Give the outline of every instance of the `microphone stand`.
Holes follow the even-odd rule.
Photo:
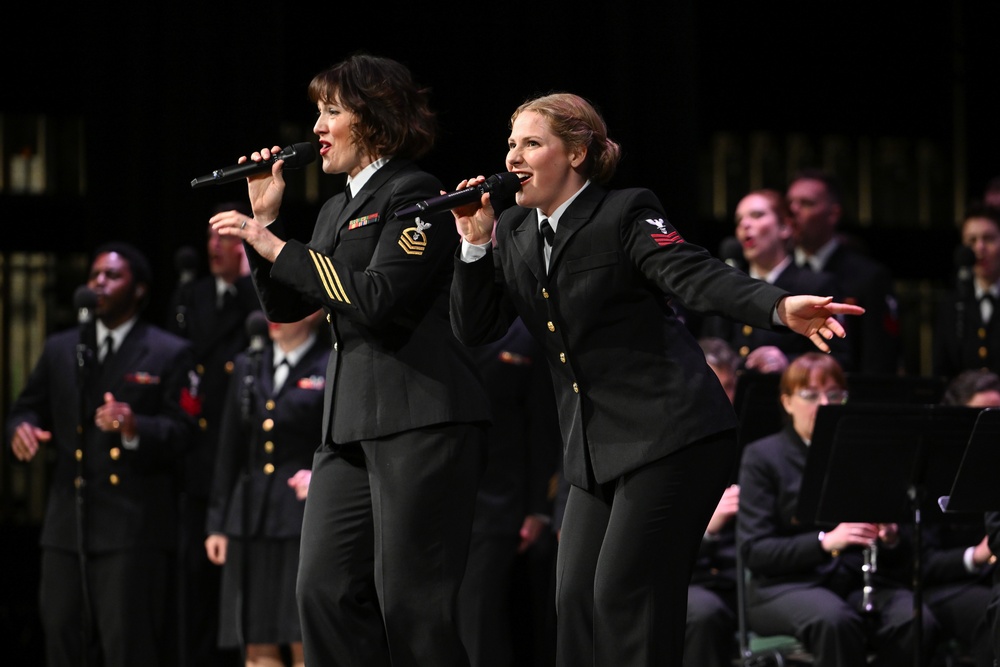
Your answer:
[[[241,420],[248,433],[246,457],[243,475],[243,500],[241,521],[242,527],[240,542],[242,552],[240,562],[240,625],[238,635],[240,637],[244,660],[246,662],[248,646],[247,632],[249,620],[249,609],[248,598],[250,587],[250,578],[249,574],[252,489],[254,442],[252,423],[257,391],[256,380],[259,376],[265,337],[251,330],[251,343],[247,351],[248,365],[246,374],[242,380],[240,398]]]
[[[963,353],[964,345],[965,317],[965,298],[969,297],[971,303],[975,304],[975,293],[972,282],[973,278],[972,267],[976,261],[974,252],[968,246],[960,245],[955,252],[954,261],[958,268],[956,283],[955,316],[956,340],[960,357]]]
[[[77,292],[76,299],[78,308],[79,338],[76,347],[76,369],[78,400],[77,450],[82,453],[85,448],[85,432],[87,428],[87,391],[93,377],[94,346],[91,342],[91,334],[95,331],[92,316],[93,306],[96,306],[96,297],[92,306],[86,294],[93,294],[86,287],[80,287]],[[74,482],[76,533],[81,589],[82,606],[81,621],[81,639],[82,643],[81,664],[86,667],[92,631],[91,607],[88,581],[86,527],[85,482],[83,456],[76,456],[76,476]]]

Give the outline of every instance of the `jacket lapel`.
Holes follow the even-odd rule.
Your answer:
[[[544,263],[544,257],[542,253],[542,242],[538,230],[538,222],[537,209],[524,209],[525,214],[520,223],[514,227],[511,236],[512,241],[517,251],[521,256],[525,265],[540,283],[546,284],[548,280]]]
[[[606,190],[596,184],[592,183],[585,188],[564,213],[560,216],[550,259],[550,269],[549,274],[554,274],[564,250],[573,236],[593,218],[594,213],[607,194]]]
[[[386,183],[410,161],[403,159],[391,159],[374,173],[362,188],[360,192],[356,193],[350,201],[346,201],[346,196],[340,194],[342,209],[336,214],[336,227],[334,243],[339,243],[341,234],[348,224],[382,186]],[[377,211],[380,217],[380,221],[384,222],[389,215],[389,211]]]
[[[113,394],[123,387],[126,381],[126,374],[141,368],[140,360],[147,354],[147,346],[145,338],[145,324],[141,321],[137,321],[133,327],[125,337],[112,359],[101,368],[100,379],[100,384]],[[134,377],[132,381],[139,381]]]

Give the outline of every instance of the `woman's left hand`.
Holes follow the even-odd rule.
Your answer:
[[[834,302],[832,297],[823,297],[807,295],[795,295],[781,298],[776,309],[780,320],[792,330],[810,338],[819,350],[830,353],[830,349],[826,342],[836,336],[842,338],[846,335],[844,328],[836,318],[837,315],[862,315],[865,311],[861,306]]]
[[[247,242],[264,259],[273,263],[286,243],[254,219],[236,210],[231,210],[218,213],[212,216],[209,221],[212,226],[220,235],[237,237]]]

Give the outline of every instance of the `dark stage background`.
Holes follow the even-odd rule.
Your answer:
[[[422,162],[449,187],[465,176],[502,171],[508,118],[519,102],[536,94],[565,89],[588,97],[601,109],[626,156],[613,185],[650,187],[658,193],[675,225],[690,239],[712,248],[731,218],[731,206],[723,220],[707,219],[698,202],[705,197],[705,141],[714,133],[759,131],[852,137],[923,136],[960,149],[949,172],[960,174],[961,197],[976,195],[1000,167],[995,95],[997,3],[979,0],[933,4],[917,12],[911,3],[763,3],[623,2],[598,5],[526,3],[446,10],[431,2],[398,6],[278,3],[227,6],[223,3],[180,3],[152,9],[134,2],[113,10],[73,5],[53,16],[39,4],[22,6],[26,18],[6,25],[0,112],[83,118],[84,195],[0,196],[4,250],[81,251],[111,237],[131,239],[150,252],[164,299],[174,279],[172,258],[177,248],[190,243],[201,249],[208,208],[218,200],[246,196],[240,183],[192,191],[189,181],[260,147],[310,139],[315,110],[304,95],[311,75],[358,49],[402,60],[430,88],[442,129],[436,151]],[[878,222],[865,232],[900,276],[944,272],[951,253],[907,254],[914,239],[897,232],[911,221],[898,219],[889,238],[882,238]],[[300,201],[302,234],[306,234],[322,198]],[[319,177],[322,196],[339,188],[339,177]],[[951,191],[930,194],[951,199]]]

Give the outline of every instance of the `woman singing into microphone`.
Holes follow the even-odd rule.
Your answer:
[[[237,235],[246,242],[253,280],[269,320],[297,320],[319,307],[326,309],[334,344],[327,371],[323,441],[315,456],[303,522],[300,568],[297,588],[306,665],[457,666],[469,664],[455,624],[456,599],[466,563],[478,482],[483,470],[489,403],[469,354],[450,331],[448,293],[457,242],[449,213],[400,220],[396,210],[439,195],[440,183],[412,162],[432,148],[435,124],[424,92],[403,65],[387,59],[358,55],[314,76],[308,89],[319,113],[314,128],[325,174],[347,174],[347,189],[324,204],[308,244],[286,239],[279,210],[285,185],[279,160],[269,173],[248,178],[253,219],[231,211],[211,218],[219,233]],[[253,161],[268,160],[279,146],[251,154]]]
[[[463,241],[452,287],[452,317],[457,335],[468,344],[483,344],[502,335],[517,314],[543,344],[554,382],[564,445],[564,474],[571,484],[561,530],[557,578],[557,661],[560,666],[680,665],[684,642],[687,589],[699,545],[710,517],[734,471],[737,456],[736,415],[699,346],[667,303],[673,294],[694,310],[714,310],[760,327],[788,326],[828,350],[826,340],[844,334],[835,314],[860,314],[864,310],[817,296],[794,296],[734,269],[684,239],[668,220],[657,197],[647,189],[605,190],[619,160],[619,146],[608,137],[604,121],[590,103],[573,94],[555,94],[527,101],[513,113],[506,167],[523,178],[515,203],[495,220],[489,197],[453,212]],[[459,188],[482,182],[482,176],[460,183]]]

